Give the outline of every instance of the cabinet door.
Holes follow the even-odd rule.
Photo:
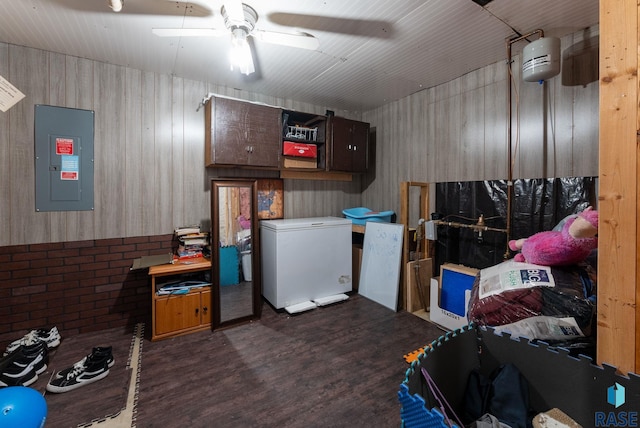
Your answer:
[[[281,113],[280,109],[232,99],[214,97],[209,100],[205,107],[206,141],[206,165],[247,166],[278,168],[280,155]]]
[[[352,159],[351,172],[366,172],[368,167],[369,139],[369,124],[367,123],[357,121],[353,121],[351,128],[351,145]]]
[[[250,151],[247,164],[251,166],[270,167],[278,168],[280,159],[281,147],[281,110],[273,107],[249,104],[249,117],[251,118],[248,133],[248,141],[250,145]]]
[[[331,134],[331,150],[330,169],[338,171],[350,171],[352,163],[351,159],[352,155],[350,143],[351,141],[351,121],[338,117],[332,117]]]
[[[337,117],[332,118],[331,160],[330,165],[331,170],[350,172],[366,172],[368,165],[368,153],[369,125],[368,123]]]
[[[201,324],[211,324],[212,317],[211,304],[211,290],[205,290],[200,293],[201,299]]]
[[[155,334],[159,335],[199,326],[201,322],[201,300],[200,293],[194,293],[185,295],[169,296],[165,298],[160,298],[155,301],[156,308],[155,315]]]

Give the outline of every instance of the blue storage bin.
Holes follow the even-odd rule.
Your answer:
[[[346,218],[352,220],[352,224],[363,225],[368,221],[379,222],[390,222],[394,211],[373,211],[368,208],[362,207],[353,208],[345,209],[342,211]]]

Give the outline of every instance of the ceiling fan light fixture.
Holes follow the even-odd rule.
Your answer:
[[[238,70],[247,75],[256,71],[252,56],[253,45],[249,43],[249,36],[252,44],[255,40],[272,44],[315,51],[319,45],[318,40],[312,35],[304,32],[286,33],[256,29],[258,18],[256,10],[239,0],[222,0],[223,4],[220,9],[220,14],[224,21],[224,29],[220,26],[212,28],[153,28],[152,31],[155,35],[163,37],[187,37],[191,36],[214,37],[225,35],[231,36],[231,48],[229,53],[231,70]]]
[[[246,30],[242,28],[235,28],[232,32],[232,36],[230,54],[230,60],[231,70],[237,69],[243,74],[248,75],[254,72],[255,70],[250,47],[247,40],[248,35]]]
[[[115,12],[120,12],[122,9],[124,2],[124,0],[108,0],[109,7]]]
[[[252,32],[255,27],[258,17],[257,12],[249,6],[236,0],[232,1],[225,1],[225,4],[221,8],[221,14],[224,20],[226,27],[231,30],[235,28],[245,28],[248,34]]]

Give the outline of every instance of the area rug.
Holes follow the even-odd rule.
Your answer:
[[[95,423],[116,417],[127,408],[132,376],[138,377],[131,367],[131,358],[135,344],[140,344],[143,336],[144,324],[140,323],[134,327],[133,336],[130,328],[117,328],[65,338],[62,331],[63,339],[59,347],[50,353],[50,361],[46,372],[40,375],[38,381],[30,386],[41,392],[45,398],[48,411],[46,425],[54,427],[88,427]],[[69,367],[90,353],[95,346],[112,346],[115,363],[110,369],[108,376],[98,381],[65,393],[53,393],[46,391],[46,385],[57,371]]]

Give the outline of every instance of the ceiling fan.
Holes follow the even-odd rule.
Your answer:
[[[303,32],[285,33],[261,30],[255,27],[258,20],[258,14],[252,7],[237,0],[225,0],[221,9],[221,13],[224,20],[224,27],[214,28],[156,28],[152,29],[153,34],[162,37],[219,37],[227,35],[231,35],[231,49],[230,53],[231,69],[237,69],[247,75],[255,71],[251,50],[247,41],[248,37],[263,42],[311,50],[316,50],[320,44],[313,35]]]

